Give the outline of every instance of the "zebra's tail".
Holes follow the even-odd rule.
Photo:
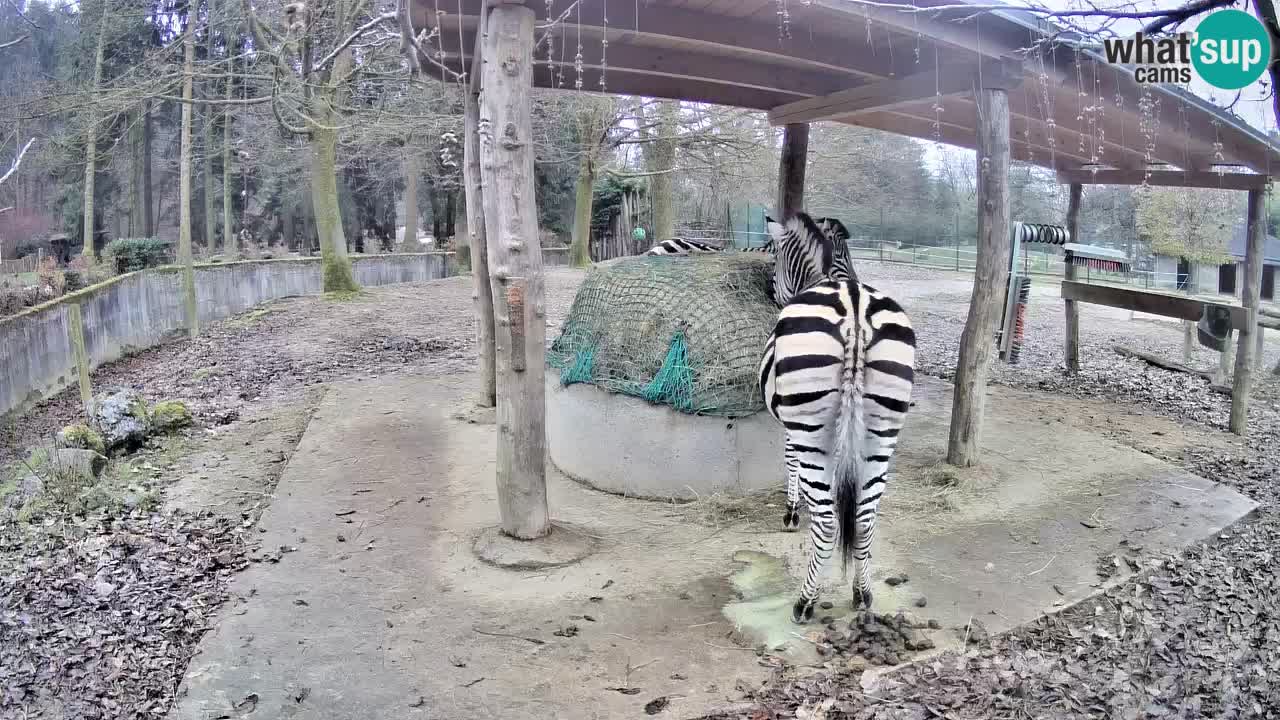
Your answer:
[[[834,498],[839,549],[843,572],[847,572],[847,565],[855,549],[858,505],[863,478],[865,423],[863,412],[864,375],[864,355],[861,340],[861,295],[855,282],[842,282],[849,294],[851,307],[845,327],[843,367],[835,433],[831,485]]]

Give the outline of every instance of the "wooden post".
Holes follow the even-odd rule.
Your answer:
[[[1065,325],[1066,329],[1064,361],[1067,374],[1079,373],[1079,307],[1074,300],[1065,300]],[[1081,209],[1083,186],[1077,183],[1069,185],[1069,202],[1066,220],[1066,226],[1072,242],[1078,242],[1079,214]],[[1065,280],[1077,280],[1077,268],[1068,261],[1065,265]]]
[[[68,304],[68,332],[78,376],[79,387],[82,405],[88,417],[91,413],[92,390],[90,382],[90,373],[89,360],[84,336],[83,327],[82,306],[78,303]]]
[[[1231,333],[1229,332],[1224,344],[1224,348],[1219,354],[1219,364],[1215,376],[1214,383],[1220,385],[1226,385],[1231,378],[1232,365],[1234,361],[1234,355],[1231,343]]]
[[[967,321],[962,335],[957,363],[947,459],[950,464],[963,467],[974,465],[978,462],[980,433],[984,410],[986,380],[994,348],[994,335],[1000,315],[1004,283],[1009,268],[1011,248],[1008,176],[1010,160],[1010,115],[1008,89],[988,86],[978,90],[978,145],[977,160],[978,242],[974,281]]]
[[[1257,326],[1254,360],[1254,367],[1255,371],[1259,371],[1263,369],[1264,358],[1263,360],[1265,341],[1265,329],[1261,326]]]
[[[1264,190],[1254,189],[1248,193],[1247,244],[1242,295],[1242,304],[1247,310],[1247,319],[1242,327],[1238,328],[1239,339],[1236,357],[1229,426],[1230,432],[1241,435],[1246,433],[1248,404],[1254,368],[1255,336],[1259,329],[1257,324],[1260,298],[1265,230],[1264,205]]]
[[[785,125],[784,130],[779,169],[777,209],[783,218],[803,209],[809,133],[809,125],[805,123],[790,123]]]
[[[481,85],[478,79],[482,71],[480,47],[484,31],[482,26],[476,37],[476,45],[473,51],[470,83],[465,93],[464,126],[464,186],[473,281],[473,295],[477,320],[477,335],[480,387],[477,403],[482,407],[494,407],[496,402],[495,354],[494,341],[494,308],[487,247],[479,146],[479,96]]]
[[[531,116],[532,63],[535,11],[526,7],[492,0],[481,49],[482,89],[478,120],[480,159],[486,236],[495,318],[497,398],[497,484],[502,532],[519,539],[533,539],[546,535],[550,530],[545,481],[545,428],[544,403],[545,319],[542,262],[536,217]]]

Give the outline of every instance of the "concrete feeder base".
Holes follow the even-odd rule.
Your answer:
[[[631,497],[693,499],[715,493],[737,495],[786,486],[783,458],[783,429],[764,411],[746,417],[728,418],[690,415],[634,397],[611,393],[586,383],[562,387],[557,373],[551,370],[546,377],[546,440],[551,461],[568,476],[594,488]]]

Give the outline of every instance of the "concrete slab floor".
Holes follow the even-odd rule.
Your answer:
[[[776,643],[793,662],[810,660],[812,648],[788,616],[806,543],[806,533],[780,533],[781,506],[764,522],[721,528],[701,524],[671,505],[607,495],[549,473],[552,516],[594,536],[596,551],[576,565],[537,571],[509,571],[477,560],[471,546],[480,532],[497,521],[493,471],[493,426],[468,407],[469,376],[428,379],[393,377],[333,386],[321,403],[260,524],[264,548],[292,547],[275,563],[258,563],[235,579],[234,595],[190,666],[173,719],[229,717],[280,718],[644,718],[646,702],[667,696],[666,717],[689,717],[730,701],[766,677],[769,663],[738,643]],[[927,379],[919,384],[876,546],[877,611],[906,608],[941,621],[938,642],[975,617],[996,633],[1096,591],[1099,557],[1117,553],[1136,559],[1210,535],[1254,508],[1247,498],[1084,430],[1054,414],[1066,405],[1002,391],[988,403],[982,467],[958,472],[941,465],[950,405],[948,385]],[[851,594],[833,566],[826,599],[846,608]],[[909,582],[892,589],[879,580],[896,572],[909,574]]]

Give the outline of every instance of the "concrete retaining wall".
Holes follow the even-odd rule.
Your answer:
[[[585,383],[561,387],[557,372],[549,369],[546,378],[546,438],[549,455],[553,463],[573,479],[601,490],[635,497],[691,499],[720,491],[734,496],[771,488],[785,489],[785,469],[783,459],[783,428],[765,412],[733,419],[689,415],[633,397],[610,393]]]
[[[81,304],[86,350],[92,367],[118,359],[131,350],[151,347],[185,326],[180,272],[175,268],[161,268],[126,274],[0,321],[0,415],[21,409],[75,382],[77,375],[68,333],[68,307],[75,302]],[[198,266],[195,272],[200,323],[208,323],[240,313],[268,300],[322,292],[321,266],[318,257],[229,263]],[[455,273],[452,252],[352,257],[356,282],[367,287],[444,278]]]

